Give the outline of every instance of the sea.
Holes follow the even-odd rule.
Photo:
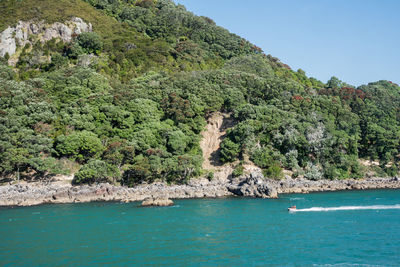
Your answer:
[[[0,266],[270,266],[400,266],[400,190],[368,190],[280,195],[279,199],[232,198],[175,200],[175,205],[170,207],[140,207],[140,202],[124,203],[102,202],[75,204],[53,204],[28,207],[0,208]],[[287,207],[297,205],[297,211],[289,212]]]

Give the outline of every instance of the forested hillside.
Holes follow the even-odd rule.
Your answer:
[[[278,179],[282,177],[282,169],[292,170],[294,177],[303,176],[309,179],[362,178],[368,170],[360,163],[360,159],[379,160],[379,166],[374,166],[375,176],[396,175],[399,158],[400,116],[400,87],[389,81],[379,81],[355,88],[333,77],[325,84],[307,76],[301,69],[294,71],[256,46],[218,26],[210,18],[197,16],[169,0],[5,0],[0,2],[0,32],[15,26],[21,21],[41,26],[44,30],[52,23],[65,23],[75,16],[94,27],[90,30],[72,34],[70,42],[55,38],[45,41],[41,34],[29,34],[23,43],[16,41],[15,54],[5,53],[1,59],[0,76],[0,171],[4,177],[25,175],[42,177],[60,173],[76,172],[74,182],[89,183],[104,181],[117,182],[128,185],[159,179],[170,182],[181,183],[206,173],[201,168],[203,158],[199,143],[208,116],[219,111],[232,113],[236,123],[221,144],[221,162],[236,162],[236,176],[241,174],[241,160],[247,157],[264,171],[265,176]]]

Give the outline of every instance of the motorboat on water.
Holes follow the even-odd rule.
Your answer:
[[[288,208],[288,211],[296,211],[297,210],[296,206],[292,206]]]

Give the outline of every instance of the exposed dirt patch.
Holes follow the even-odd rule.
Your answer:
[[[214,172],[214,179],[222,180],[226,180],[231,174],[233,170],[232,164],[223,164],[220,160],[220,147],[221,143],[226,136],[226,130],[234,126],[234,119],[227,113],[218,113],[213,114],[208,120],[206,130],[202,132],[202,139],[200,143],[203,152],[203,156],[204,160],[202,165],[203,169],[209,170]]]
[[[223,165],[219,160],[220,156],[220,145],[222,141],[225,137],[227,128],[233,127],[233,121],[228,114],[218,113],[214,113],[209,119],[207,123],[206,130],[201,133],[203,138],[200,143],[203,153],[204,161],[202,167],[205,169],[214,169]]]
[[[361,159],[359,161],[361,165],[362,163],[362,165],[367,167],[374,166],[379,166],[379,161],[375,160],[375,161],[363,159]]]

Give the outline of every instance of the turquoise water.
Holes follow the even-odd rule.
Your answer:
[[[400,266],[400,209],[383,209],[287,212],[287,206],[295,205],[299,208],[353,206],[391,205],[400,204],[400,190],[383,190],[379,191],[360,191],[286,195],[277,200],[233,198],[222,199],[177,200],[175,207],[159,208],[145,208],[137,207],[138,203],[100,203],[49,205],[21,208],[8,208],[0,209],[0,266],[73,266],[114,265],[219,266],[263,266],[267,265],[286,266],[356,266],[361,263],[365,266]]]

